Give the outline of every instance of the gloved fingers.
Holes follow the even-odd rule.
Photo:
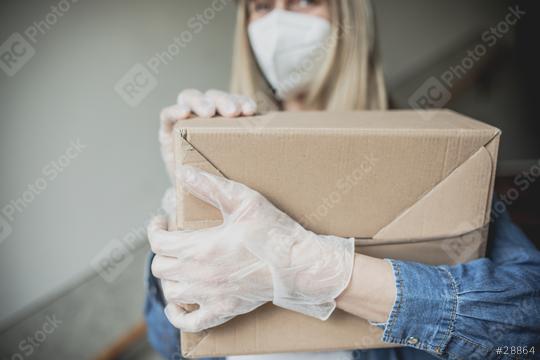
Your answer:
[[[242,111],[240,104],[235,97],[225,92],[218,90],[208,90],[205,95],[210,99],[216,104],[217,112],[221,115],[225,117],[236,117],[241,115]]]
[[[152,274],[157,278],[164,280],[170,280],[179,282],[178,287],[190,291],[193,296],[197,295],[203,296],[208,295],[214,290],[225,289],[230,279],[228,274],[233,266],[229,264],[221,264],[219,256],[213,246],[205,247],[198,247],[194,245],[188,248],[183,251],[179,251],[180,257],[156,254],[153,258],[151,265]],[[203,238],[198,240],[199,242],[207,240]]]
[[[163,134],[171,134],[173,128],[175,123],[180,120],[186,119],[190,116],[191,110],[188,106],[181,104],[177,104],[165,108],[161,111],[160,116],[160,136]]]
[[[168,221],[166,217],[162,215],[155,215],[150,221],[147,227],[147,231],[148,235],[152,234],[156,234],[159,231],[166,231],[168,228]]]
[[[185,257],[193,254],[191,253],[197,250],[200,239],[210,239],[214,237],[214,229],[205,229],[190,231],[168,231],[168,220],[165,216],[159,215],[151,220],[147,228],[147,233],[151,248],[153,253],[165,256],[178,257]]]
[[[161,153],[166,169],[168,175],[172,183],[174,183],[175,177],[174,179],[175,159],[173,147],[172,145],[170,146],[162,146],[161,149]]]
[[[187,312],[180,306],[170,302],[165,309],[165,314],[171,324],[177,328],[185,332],[198,332],[221,324],[233,317],[231,316],[225,317],[217,315],[212,307],[202,306],[197,310],[192,312]]]
[[[187,288],[182,286],[180,282],[166,279],[162,279],[161,284],[164,296],[167,303],[184,304],[196,304],[197,300],[188,292],[183,289]]]
[[[240,206],[243,200],[250,196],[256,196],[256,192],[241,184],[227,179],[223,177],[213,175],[194,167],[185,165],[181,165],[176,168],[176,177],[181,180],[185,189],[198,198],[208,203],[221,210],[224,215],[231,214],[234,210]]]
[[[174,125],[177,121],[188,118],[191,112],[190,108],[183,105],[173,105],[162,110],[160,116],[159,141],[161,145],[161,151],[162,157],[167,169],[168,173],[172,179],[174,175],[174,143],[172,133]]]
[[[235,95],[236,100],[239,104],[243,115],[248,116],[254,115],[257,111],[257,105],[255,101],[251,98],[247,96],[239,95]]]
[[[197,280],[192,277],[197,277],[201,274],[196,274],[190,271],[194,270],[189,268],[189,264],[183,262],[177,258],[161,255],[156,255],[152,260],[151,267],[151,271],[154,276],[162,281],[165,280],[175,281],[181,283],[178,287],[186,288],[188,283],[192,283]]]
[[[185,262],[209,261],[213,255],[217,255],[213,245],[216,238],[217,228],[188,231],[178,231],[170,232],[157,230],[158,234],[155,233],[149,237],[151,249],[154,254],[178,259]],[[202,244],[201,241],[208,242]]]
[[[171,216],[175,216],[177,207],[176,204],[176,192],[174,187],[169,187],[165,192],[162,198],[161,202],[161,206],[167,215]]]
[[[178,104],[181,105],[186,106],[191,109],[191,111],[200,117],[211,117],[215,115],[216,111],[216,106],[214,102],[207,96],[203,94],[199,91],[194,89],[189,89],[181,92],[178,96]]]

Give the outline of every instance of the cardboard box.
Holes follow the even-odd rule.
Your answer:
[[[468,261],[484,255],[500,133],[498,129],[450,111],[392,111],[388,112],[320,112],[270,113],[262,116],[233,119],[213,118],[179,122],[175,130],[175,153],[177,163],[192,165],[243,183],[260,192],[279,208],[314,232],[356,238],[358,252],[373,256],[410,260],[431,264],[450,264]],[[338,310],[325,322],[267,304],[251,313],[240,316],[221,326],[198,333],[181,333],[182,355],[192,357],[300,351],[317,351],[389,347],[380,341],[381,331],[364,320]],[[185,229],[196,229],[218,225],[221,221],[220,213],[214,208],[183,192],[179,185],[177,227]]]

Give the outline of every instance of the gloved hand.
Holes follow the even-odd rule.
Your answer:
[[[332,236],[322,236],[306,230],[287,215],[276,208],[260,194],[242,184],[218,177],[189,166],[180,166],[176,172],[185,189],[200,199],[218,208],[225,219],[221,226],[201,230],[168,232],[164,218],[158,217],[152,220],[148,229],[149,240],[155,256],[152,265],[152,273],[162,280],[163,293],[168,303],[165,312],[170,322],[176,327],[188,332],[194,332],[219,325],[238,315],[249,312],[269,301],[278,306],[321,319],[326,320],[335,308],[335,299],[348,285],[352,272],[354,257],[354,240]],[[179,304],[198,303],[199,309],[188,313]]]
[[[161,208],[173,223],[176,223],[176,211],[177,207],[176,190],[174,187],[169,187],[165,192],[162,198],[161,203]]]
[[[162,156],[169,174],[172,180],[174,173],[174,144],[172,136],[172,131],[174,126],[177,121],[187,119],[193,114],[200,117],[211,117],[217,114],[226,117],[248,116],[256,114],[257,109],[257,105],[254,100],[246,96],[236,95],[217,90],[209,90],[204,94],[197,90],[191,89],[182,91],[178,96],[177,104],[166,108],[161,111],[159,137]]]

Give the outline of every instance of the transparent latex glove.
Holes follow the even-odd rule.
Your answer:
[[[246,96],[231,94],[217,90],[209,90],[204,94],[197,90],[191,89],[182,91],[178,96],[177,104],[166,108],[161,111],[160,118],[160,123],[159,138],[161,146],[161,152],[169,175],[173,180],[174,170],[174,146],[172,134],[173,127],[177,121],[187,119],[192,115],[202,117],[211,117],[217,115],[228,117],[247,116],[254,115],[257,110],[257,105],[254,100]]]
[[[152,265],[152,273],[162,280],[163,291],[168,304],[165,311],[170,322],[176,327],[188,332],[198,331],[219,325],[238,315],[249,312],[269,301],[278,306],[321,319],[326,320],[335,308],[335,299],[347,286],[352,272],[354,255],[354,240],[332,236],[322,236],[306,230],[258,193],[242,184],[212,175],[192,167],[182,166],[176,171],[185,189],[200,199],[218,208],[225,219],[221,226],[201,230],[168,232],[165,219],[158,217],[153,219],[148,230],[152,251],[156,253]],[[180,304],[198,304],[199,309],[187,313]]]
[[[176,190],[174,187],[169,187],[165,192],[162,198],[161,203],[161,208],[172,222],[176,224],[176,211],[177,207]]]

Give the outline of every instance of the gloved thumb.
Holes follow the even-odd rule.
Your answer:
[[[180,305],[169,303],[164,310],[166,316],[170,323],[177,328],[185,332],[199,332],[210,327],[218,325],[232,318],[232,316],[225,317],[221,317],[215,314],[211,307],[203,307],[191,312],[186,312]]]
[[[176,176],[181,182],[185,190],[201,200],[212,205],[217,208],[225,215],[232,213],[241,203],[243,199],[254,191],[241,184],[220,176],[216,176],[191,166],[183,165],[179,165],[176,170]]]

